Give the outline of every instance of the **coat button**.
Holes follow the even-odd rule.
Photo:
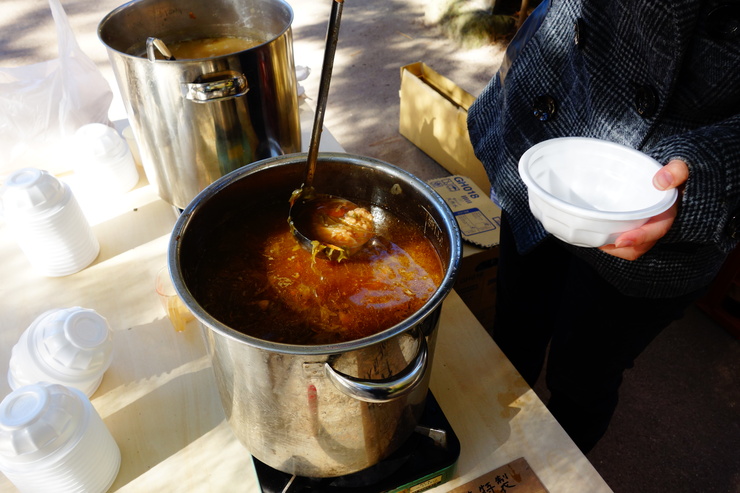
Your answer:
[[[582,18],[578,18],[574,24],[574,42],[576,46],[580,49],[582,49],[582,44],[584,37],[584,22]]]
[[[658,98],[655,89],[648,85],[640,85],[635,88],[634,102],[637,113],[644,118],[649,118],[655,115],[658,104]]]
[[[719,38],[729,40],[738,38],[740,35],[740,5],[736,4],[725,4],[715,8],[708,14],[707,19],[710,30],[712,34]]]
[[[533,114],[537,120],[543,122],[553,118],[557,110],[557,105],[555,99],[551,96],[546,94],[538,97],[535,100],[532,107]]]
[[[735,213],[728,222],[725,228],[725,232],[730,238],[735,239],[740,239],[740,214]]]

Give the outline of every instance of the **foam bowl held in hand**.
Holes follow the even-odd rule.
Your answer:
[[[528,189],[529,206],[533,214],[548,232],[566,242],[577,246],[598,247],[613,243],[620,234],[639,227],[649,219],[669,209],[677,197],[677,190],[661,191],[655,188],[651,180],[662,165],[644,153],[619,144],[590,138],[568,137],[544,141],[532,147],[521,156],[519,163],[519,173]]]

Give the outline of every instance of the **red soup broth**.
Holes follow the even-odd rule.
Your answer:
[[[202,307],[216,319],[233,329],[263,340],[296,345],[334,344],[366,337],[391,327],[415,313],[433,295],[443,278],[443,266],[437,251],[417,227],[384,210],[382,224],[376,224],[377,236],[351,257],[340,262],[331,261],[319,254],[314,258],[310,252],[300,247],[290,231],[285,209],[277,207],[257,214],[240,214],[220,224],[209,237],[209,245],[203,253],[192,283],[194,296]]]

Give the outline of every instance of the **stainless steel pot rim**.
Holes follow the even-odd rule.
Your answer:
[[[119,6],[107,14],[98,24],[97,35],[101,42],[110,49],[124,56],[132,58],[140,58],[139,56],[131,54],[113,47],[107,43],[104,35],[104,31],[108,23],[121,12],[132,7],[133,4],[137,3],[142,0],[133,0]],[[269,44],[282,37],[285,33],[291,29],[294,18],[294,12],[290,4],[283,0],[270,0],[276,3],[280,3],[286,10],[289,14],[284,29],[280,32],[275,34],[268,40],[258,45],[253,46],[247,50],[217,57],[215,58],[223,58],[231,56],[236,56],[240,53],[257,50],[261,47]],[[182,65],[191,64],[201,65],[205,59],[181,60],[158,60],[153,63],[161,63],[178,64]]]
[[[203,310],[187,287],[177,264],[179,259],[180,241],[197,207],[208,199],[244,176],[284,164],[305,161],[307,153],[303,152],[270,158],[247,165],[220,178],[209,185],[183,210],[174,227],[168,251],[168,266],[176,290],[190,310],[199,321],[224,336],[258,348],[285,354],[315,355],[338,354],[370,346],[411,330],[433,312],[444,300],[453,287],[459,265],[459,260],[462,251],[461,238],[456,221],[449,207],[434,189],[408,172],[396,166],[373,158],[345,153],[319,152],[318,161],[337,161],[365,167],[372,165],[379,167],[389,174],[410,181],[414,181],[424,192],[426,197],[442,214],[448,226],[452,232],[450,246],[452,262],[448,265],[442,282],[435,292],[425,304],[411,316],[398,324],[385,330],[364,338],[330,345],[293,345],[268,341],[250,336],[233,329],[220,322]]]
[[[368,337],[340,343],[327,345],[294,345],[274,342],[256,338],[242,333],[228,327],[211,316],[199,306],[191,306],[190,310],[199,321],[204,324],[211,330],[215,330],[223,336],[256,348],[276,353],[310,356],[341,354],[371,346],[407,332],[413,331],[418,324],[442,303],[446,294],[435,300],[436,292],[432,299],[417,312],[424,315],[414,315],[394,326]]]

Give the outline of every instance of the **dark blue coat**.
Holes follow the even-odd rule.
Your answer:
[[[597,249],[571,247],[594,266],[602,276],[626,294],[645,297],[672,297],[693,291],[709,284],[740,236],[740,30],[740,2],[681,0],[552,0],[541,8],[547,14],[530,18],[509,51],[510,58],[469,110],[468,127],[476,154],[485,165],[498,201],[510,216],[519,251],[527,252],[548,235],[529,211],[526,189],[517,173],[517,161],[526,149],[542,140],[564,136],[586,136],[614,141],[642,150],[664,164],[674,157],[688,162],[690,174],[672,230],[649,252],[632,263],[607,255]],[[528,27],[534,33],[521,42]]]

